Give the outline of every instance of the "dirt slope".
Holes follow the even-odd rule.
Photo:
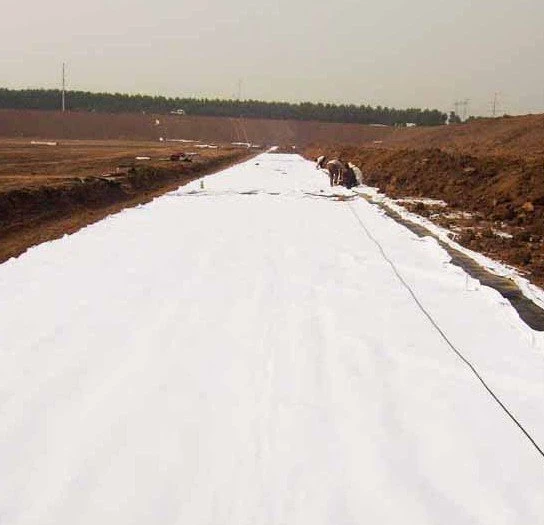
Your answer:
[[[544,285],[544,115],[533,116],[476,121],[468,124],[437,128],[396,130],[380,143],[356,146],[321,144],[306,148],[305,153],[310,158],[323,154],[352,161],[361,167],[367,183],[377,187],[393,198],[412,199],[404,205],[450,229],[460,242],[466,246],[517,267],[536,283]],[[413,197],[440,199],[448,203],[445,207],[414,200]]]
[[[448,126],[412,128],[398,128],[348,124],[278,120],[135,114],[112,114],[80,112],[28,111],[0,109],[0,137],[36,137],[52,139],[141,140],[157,140],[161,137],[193,139],[225,142],[238,141],[305,146],[311,143],[365,145],[381,148],[425,149],[435,147],[447,151],[478,155],[544,156],[544,115],[536,115],[495,119],[479,119],[466,124]]]
[[[292,144],[303,145],[313,142],[329,141],[332,137],[341,142],[350,143],[370,142],[381,139],[392,132],[392,128],[385,128],[352,124],[341,124],[282,120],[252,119],[136,114],[112,114],[81,112],[25,111],[0,109],[0,137],[36,137],[52,139],[134,140],[156,140],[160,138],[197,139],[207,141],[229,142],[238,141],[269,144]]]
[[[418,149],[437,148],[451,152],[490,156],[540,157],[544,155],[544,115],[531,115],[527,116],[511,117],[493,119],[481,119],[458,125],[435,127],[398,129],[394,130],[383,138],[379,147],[386,147]]]

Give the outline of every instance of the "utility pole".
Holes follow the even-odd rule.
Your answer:
[[[65,90],[66,86],[65,69],[65,64],[63,61],[62,66],[62,112],[65,112]]]
[[[492,104],[492,114],[493,118],[495,118],[497,109],[498,97],[499,93],[495,91]]]
[[[467,118],[468,114],[468,108],[470,100],[470,99],[467,98],[462,101],[462,108],[463,106],[462,117],[462,118],[464,122]]]
[[[462,121],[466,120],[468,113],[468,107],[470,99],[466,99],[462,100],[458,100],[454,102],[455,113]]]
[[[453,105],[454,105],[454,110],[456,115],[460,115],[459,106],[460,108],[461,102],[459,101],[455,101]]]
[[[237,100],[241,100],[242,94],[242,78],[238,79]]]

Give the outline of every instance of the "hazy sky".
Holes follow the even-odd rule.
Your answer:
[[[269,100],[344,102],[400,107],[415,106],[450,110],[455,100],[469,98],[471,114],[488,114],[496,91],[500,113],[544,112],[544,0],[262,0],[257,2],[208,0],[71,0],[25,1],[1,0],[0,39],[0,86],[16,88],[29,87],[59,87],[62,61],[67,62],[68,86],[73,89],[187,96],[236,97],[240,78],[242,97]]]

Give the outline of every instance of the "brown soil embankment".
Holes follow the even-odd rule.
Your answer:
[[[444,151],[477,156],[510,156],[527,158],[544,156],[544,114],[491,119],[487,118],[477,119],[466,123],[448,126],[405,128],[395,129],[383,137],[377,147],[400,149],[419,149],[438,148]]]
[[[174,139],[188,139],[226,143],[235,142],[249,142],[266,145],[293,144],[300,146],[315,142],[326,142],[332,138],[343,143],[359,143],[382,139],[393,131],[393,128],[378,127],[355,124],[327,123],[286,120],[259,119],[141,114],[114,114],[83,112],[68,112],[0,109],[0,137],[24,138],[112,140],[158,141],[160,137]]]
[[[367,184],[378,187],[389,196],[398,199],[413,199],[403,204],[409,209],[451,230],[454,237],[463,245],[516,267],[536,284],[544,285],[544,151],[544,115],[491,120],[435,129],[404,130],[413,134],[411,139],[391,136],[379,145],[354,146],[322,144],[306,148],[305,153],[310,159],[322,154],[351,161],[361,167]],[[417,197],[444,200],[448,206],[418,201]]]
[[[142,203],[203,175],[208,174],[249,157],[254,152],[229,148],[202,152],[190,162],[170,162],[165,156],[169,149],[161,150],[162,158],[148,161],[134,161],[133,151],[150,151],[151,146],[136,144],[113,145],[77,144],[76,151],[88,151],[82,158],[71,158],[69,146],[63,151],[61,147],[38,149],[43,157],[42,163],[36,161],[29,163],[26,157],[21,158],[18,167],[0,169],[0,262],[22,253],[29,247],[76,231],[80,228],[127,207]],[[0,153],[15,148],[3,145],[0,149]],[[96,163],[93,167],[93,148]],[[12,157],[12,166],[18,164]],[[27,164],[32,169],[24,171]]]

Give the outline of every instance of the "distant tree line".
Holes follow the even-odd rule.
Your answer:
[[[378,106],[333,104],[304,102],[300,103],[268,102],[253,100],[230,100],[186,98],[168,98],[163,96],[133,95],[117,93],[95,93],[79,91],[68,91],[66,99],[66,108],[71,111],[130,112],[168,113],[182,108],[189,115],[302,120],[366,124],[401,125],[412,123],[422,126],[433,126],[445,124],[448,118],[448,114],[435,110],[412,108],[400,109]],[[0,109],[23,109],[56,110],[60,108],[61,94],[60,90],[33,89],[15,90],[0,88]]]

